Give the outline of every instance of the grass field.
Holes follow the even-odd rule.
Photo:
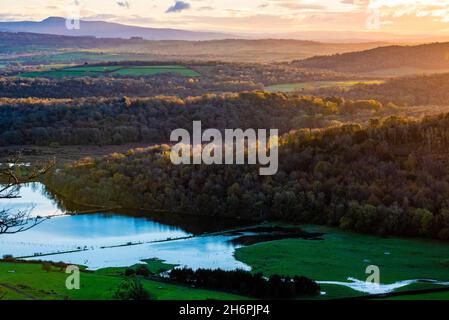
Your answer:
[[[10,300],[59,300],[63,299],[90,300],[105,300],[112,299],[115,291],[118,286],[123,279],[121,276],[111,275],[103,270],[95,272],[82,272],[80,278],[81,290],[66,290],[65,283],[68,274],[54,267],[50,272],[43,270],[42,265],[38,263],[37,264],[13,263],[0,262],[0,298]],[[142,280],[145,288],[158,300],[196,300],[215,299],[219,300],[242,299],[247,299],[240,296],[219,292],[191,288],[186,286],[181,286],[154,281],[146,280]]]
[[[429,69],[410,67],[400,67],[396,68],[384,69],[374,71],[367,73],[366,72],[366,76],[373,77],[398,77],[412,75],[428,74],[443,73],[448,73],[449,69],[443,69],[445,68],[437,69]]]
[[[337,87],[344,88],[349,88],[355,85],[360,84],[379,84],[383,82],[379,80],[368,80],[370,81],[362,80],[355,80],[353,81],[321,81],[309,82],[291,83],[274,85],[265,87],[265,90],[271,92],[291,92],[303,90],[311,90],[323,88]]]
[[[380,269],[380,281],[384,284],[388,284],[403,280],[420,279],[432,279],[442,281],[449,281],[449,244],[433,241],[396,238],[384,238],[347,232],[325,227],[307,226],[303,229],[318,231],[326,233],[323,241],[316,241],[293,239],[289,239],[263,243],[238,249],[235,255],[237,259],[251,266],[254,272],[261,272],[265,274],[303,275],[318,281],[347,281],[349,276],[363,281],[368,277],[365,273],[367,265],[377,265]],[[322,290],[328,293],[327,297],[341,297],[361,295],[352,289],[337,285],[322,285]],[[431,284],[414,284],[400,290],[425,289],[438,286]]]
[[[74,51],[72,52],[61,52],[54,54],[37,55],[22,57],[18,60],[24,63],[29,63],[39,61],[45,61],[51,63],[70,63],[87,61],[92,62],[113,62],[129,60],[139,60],[140,55],[130,54],[103,53],[91,51]]]
[[[183,66],[142,66],[144,67],[139,67],[125,68],[112,72],[113,75],[134,76],[142,76],[159,74],[164,73],[173,73],[184,76],[193,77],[197,77],[201,75],[196,72]]]
[[[449,291],[447,292],[441,292],[431,293],[421,294],[411,295],[397,296],[384,299],[382,300],[449,300]]]
[[[29,77],[33,78],[38,77],[58,78],[71,77],[100,76],[110,75],[136,77],[170,73],[190,77],[198,77],[200,74],[184,66],[167,65],[155,66],[122,66],[85,66],[69,67],[58,69],[23,73],[18,76],[25,77]]]

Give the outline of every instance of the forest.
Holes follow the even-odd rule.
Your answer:
[[[252,91],[230,94],[211,94],[195,97],[182,98],[165,96],[146,98],[99,98],[65,99],[0,99],[0,145],[82,145],[115,145],[133,142],[168,142],[171,131],[180,128],[190,129],[194,120],[202,121],[204,128],[224,129],[229,128],[276,128],[285,133],[293,129],[323,127],[333,123],[333,115],[365,112],[375,114],[391,106],[384,106],[375,100],[359,100],[355,101],[333,98],[326,99],[310,96],[291,96],[281,93],[269,93],[261,91]]]
[[[449,50],[449,42],[440,43],[424,44],[412,46],[401,46],[397,45],[391,46],[387,46],[356,52],[351,52],[326,56],[317,56],[292,62],[295,65],[306,68],[328,69],[343,72],[364,72],[373,71],[381,69],[390,69],[400,67],[411,67],[436,70],[445,68],[449,68],[449,62],[448,58]]]
[[[337,96],[344,97],[348,99],[372,99],[380,101],[385,104],[392,103],[399,105],[409,106],[418,105],[446,105],[449,100],[449,73],[438,74],[420,75],[393,78],[381,84],[359,84],[347,90],[334,89],[330,88],[314,90],[311,94],[327,96]]]
[[[156,77],[152,77],[151,82],[144,78],[93,78],[89,77],[77,78],[66,78],[58,80],[54,80],[43,78],[0,78],[0,96],[11,98],[70,98],[93,97],[115,97],[132,96],[136,97],[141,96],[175,95],[181,97],[201,95],[210,92],[228,92],[259,89],[263,87],[258,86],[251,82],[235,81],[229,81],[216,83],[200,79],[193,79],[169,74],[171,75],[159,75]]]
[[[279,158],[280,169],[277,175],[268,177],[259,176],[257,165],[221,166],[217,165],[173,166],[169,158],[169,146],[164,145],[132,150],[124,154],[113,154],[100,159],[83,159],[47,177],[46,182],[49,187],[65,197],[80,203],[115,205],[132,208],[161,209],[186,214],[235,217],[257,221],[276,220],[303,223],[325,224],[355,231],[383,235],[417,236],[449,240],[449,172],[447,164],[447,151],[449,144],[449,113],[420,120],[412,120],[395,117],[383,119],[372,119],[367,127],[355,124],[316,130],[303,129],[290,132],[282,137]]]

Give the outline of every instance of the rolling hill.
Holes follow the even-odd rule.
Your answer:
[[[2,32],[0,22],[0,55],[5,54],[42,53],[54,55],[58,53],[63,54],[70,52],[88,50],[91,56],[95,50],[97,54],[102,52],[107,53],[134,54],[122,58],[126,60],[203,60],[210,60],[256,62],[289,61],[311,57],[316,55],[331,54],[365,50],[385,45],[385,43],[324,43],[320,42],[282,39],[228,39],[201,41],[190,41],[174,40],[166,41],[160,40],[156,41],[152,40],[111,38],[96,38],[92,36],[75,36],[44,34],[23,32]],[[86,57],[77,62],[90,61]]]
[[[329,56],[316,56],[300,61],[295,61],[294,64],[298,66],[308,68],[329,69],[342,72],[355,72],[359,73],[376,72],[380,70],[387,70],[391,71],[392,75],[399,70],[408,70],[412,73],[422,73],[426,72],[431,73],[436,73],[449,68],[449,42],[408,46],[391,46],[381,47],[363,51],[331,55]]]

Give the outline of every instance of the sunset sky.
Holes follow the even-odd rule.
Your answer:
[[[286,33],[315,30],[350,31],[367,31],[371,28],[375,31],[403,34],[449,34],[449,0],[443,0],[246,0],[186,0],[180,1],[168,0],[23,0],[1,0],[0,21],[21,20],[41,20],[49,16],[66,16],[72,7],[79,8],[83,19],[100,20],[152,27],[169,27],[196,30],[210,30],[234,32]],[[379,23],[376,23],[376,7],[380,16]]]

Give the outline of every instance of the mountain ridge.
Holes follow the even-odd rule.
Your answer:
[[[128,39],[137,37],[146,40],[185,40],[189,41],[210,40],[218,40],[234,38],[239,38],[238,36],[230,34],[216,32],[196,31],[168,28],[154,28],[133,26],[112,22],[84,20],[80,20],[80,29],[71,30],[66,27],[66,18],[52,16],[40,21],[28,21],[0,22],[0,31],[9,32],[24,32],[46,34],[70,36],[93,36],[99,38],[119,38]]]

